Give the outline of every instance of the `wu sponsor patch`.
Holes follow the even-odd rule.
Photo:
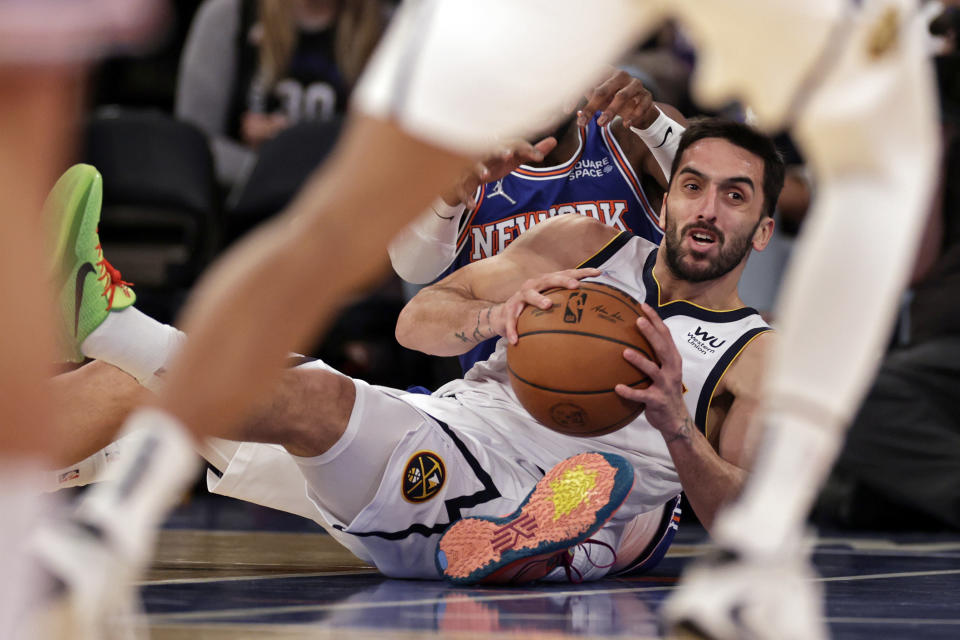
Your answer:
[[[420,451],[412,456],[405,467],[402,488],[403,498],[410,502],[420,503],[431,499],[438,493],[444,484],[446,475],[444,463],[438,455],[429,451]]]

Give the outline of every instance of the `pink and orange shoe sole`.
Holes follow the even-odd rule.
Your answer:
[[[515,512],[502,518],[482,517],[464,518],[451,525],[441,538],[435,555],[438,572],[451,582],[458,584],[524,582],[540,578],[559,564],[557,558],[598,531],[614,514],[628,496],[633,484],[633,469],[626,459],[613,454],[590,452],[571,457],[554,466],[538,483]]]

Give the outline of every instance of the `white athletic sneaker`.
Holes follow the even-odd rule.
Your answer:
[[[196,475],[196,459],[191,438],[175,419],[156,409],[141,409],[129,418],[124,433],[124,454],[113,464],[112,479],[92,487],[83,497],[70,518],[43,528],[34,540],[34,554],[39,564],[48,572],[55,587],[52,599],[57,610],[50,618],[64,621],[60,631],[38,634],[34,637],[68,637],[72,640],[129,640],[145,636],[146,626],[138,612],[138,600],[133,583],[149,565],[155,544],[157,528]]]
[[[103,532],[71,519],[45,527],[34,537],[33,554],[50,585],[47,597],[41,603],[32,625],[33,638],[69,638],[73,640],[138,640],[148,637],[146,623],[133,582],[139,573],[137,565],[125,558],[120,549],[114,546]]]
[[[821,586],[808,562],[799,553],[776,558],[749,559],[736,553],[720,550],[698,561],[685,571],[680,586],[665,602],[661,616],[667,630],[667,637],[718,640],[824,640],[830,636],[823,621]]]

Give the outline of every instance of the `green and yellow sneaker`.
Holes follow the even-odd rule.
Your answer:
[[[130,283],[123,281],[119,272],[103,257],[99,237],[97,232],[102,201],[102,178],[98,171],[90,165],[78,164],[67,170],[55,184],[44,205],[43,214],[51,237],[52,259],[51,272],[60,310],[57,336],[61,354],[66,361],[81,362],[84,358],[81,345],[88,335],[105,320],[111,310],[117,310],[132,306],[136,298]]]

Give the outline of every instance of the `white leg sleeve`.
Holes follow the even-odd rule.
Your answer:
[[[800,526],[842,440],[842,432],[861,401],[882,356],[929,208],[939,151],[933,74],[923,48],[922,25],[911,20],[913,3],[906,0],[867,3],[839,61],[809,103],[793,131],[818,177],[817,197],[782,290],[778,313],[780,334],[767,377],[769,406],[764,421],[768,428],[756,468],[741,499],[718,526],[717,535],[726,539],[744,539],[743,531],[753,531],[753,546],[775,549]]]

